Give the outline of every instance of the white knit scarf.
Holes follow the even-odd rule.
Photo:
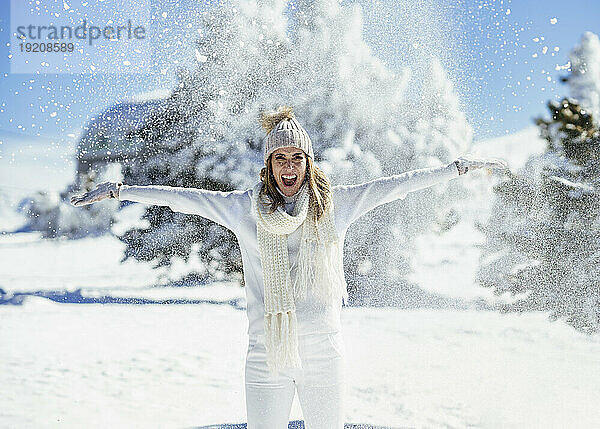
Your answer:
[[[267,354],[267,363],[272,373],[276,374],[282,368],[300,367],[301,363],[298,351],[298,337],[295,301],[306,298],[307,287],[310,285],[316,297],[324,303],[331,305],[339,304],[342,298],[346,303],[348,298],[343,270],[342,247],[334,226],[334,209],[332,200],[320,220],[316,224],[310,204],[309,189],[306,183],[300,188],[297,201],[291,215],[279,207],[273,213],[269,213],[270,197],[266,194],[259,195],[263,183],[258,183],[253,189],[253,208],[257,216],[257,234],[259,251],[263,275],[265,313],[264,317],[265,343]],[[298,227],[302,228],[301,238],[298,254],[297,273],[293,286],[291,279],[287,243],[288,235],[294,232]]]

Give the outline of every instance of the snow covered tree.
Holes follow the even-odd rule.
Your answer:
[[[576,100],[579,105],[590,112],[596,121],[600,120],[600,41],[597,35],[588,31],[583,34],[580,44],[574,48],[569,57],[571,65],[570,70],[570,75],[565,79],[568,83],[570,96]]]
[[[141,142],[146,148],[144,155],[127,163],[124,169],[124,179],[126,183],[182,186],[224,191],[249,186],[258,175],[262,153],[261,131],[255,126],[258,107],[255,94],[267,88],[276,87],[281,76],[286,74],[280,62],[287,52],[285,32],[274,18],[281,12],[284,2],[279,1],[265,5],[261,2],[242,2],[231,8],[218,8],[202,12],[199,31],[202,35],[196,45],[196,60],[199,67],[192,73],[182,69],[179,74],[179,84],[173,92],[169,108],[158,113],[148,121],[147,125],[131,135],[131,140]],[[125,258],[134,257],[140,260],[156,260],[159,266],[168,265],[174,255],[188,260],[192,251],[198,254],[206,267],[203,276],[212,280],[232,277],[241,280],[241,257],[235,237],[231,232],[202,217],[176,213],[165,207],[148,207],[144,218],[150,222],[148,227],[129,230],[120,238],[127,244]]]
[[[497,199],[485,231],[487,240],[483,250],[478,279],[483,286],[493,287],[498,295],[508,291],[515,300],[503,308],[507,311],[525,311],[538,310],[549,311],[553,319],[562,318],[577,329],[586,332],[597,332],[600,328],[600,134],[590,114],[571,99],[564,99],[560,102],[548,102],[552,120],[538,119],[542,135],[549,142],[544,155],[530,158],[521,174],[511,174],[495,188]]]
[[[202,34],[196,49],[197,68],[191,72],[181,71],[170,109],[162,111],[130,139],[147,145],[145,155],[124,166],[124,182],[131,184],[161,184],[219,190],[246,189],[256,182],[262,165],[263,133],[257,121],[260,111],[290,104],[313,140],[316,161],[336,185],[357,183],[381,176],[451,162],[471,141],[470,128],[459,109],[456,96],[439,63],[432,62],[428,84],[423,86],[423,100],[435,100],[435,106],[409,98],[404,94],[409,81],[409,69],[393,72],[371,53],[362,36],[362,13],[359,6],[342,7],[337,0],[304,0],[296,2],[296,11],[290,19],[284,12],[286,2],[281,0],[237,0],[229,7],[212,8],[202,14]],[[346,242],[346,271],[355,303],[395,305],[416,301],[417,288],[404,280],[408,272],[411,237],[427,228],[447,206],[450,198],[438,187],[426,197],[410,195],[403,203],[391,203],[364,216],[352,229]],[[233,234],[205,219],[172,212],[164,207],[149,207],[145,216],[150,222],[149,227],[130,230],[122,238],[127,244],[126,256],[167,264],[173,256],[188,257],[196,250],[210,268],[206,273],[213,278],[236,276],[241,272],[241,260]]]
[[[117,201],[107,202],[99,206],[85,206],[81,208],[74,208],[69,201],[73,193],[89,191],[103,181],[122,181],[121,164],[137,156],[138,146],[127,138],[131,132],[146,123],[148,113],[162,110],[163,98],[147,93],[112,105],[93,117],[83,128],[77,144],[77,163],[75,181],[59,192],[41,193],[25,198],[20,205],[20,211],[24,213],[27,220],[24,229],[32,231],[40,231],[43,237],[50,238],[61,237],[82,238],[88,235],[100,235],[110,232],[113,225],[115,216],[120,207]]]

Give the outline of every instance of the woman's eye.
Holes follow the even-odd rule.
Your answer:
[[[302,163],[304,159],[303,157],[295,157],[291,159],[291,163],[292,162],[296,164]],[[276,162],[281,165],[285,165],[287,162],[288,161],[284,158],[275,158]]]

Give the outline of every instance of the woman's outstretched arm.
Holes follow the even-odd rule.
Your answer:
[[[391,176],[378,178],[361,184],[353,185],[342,185],[334,186],[332,190],[334,202],[336,227],[340,231],[345,229],[353,222],[367,212],[380,205],[399,199],[404,199],[408,193],[429,187],[436,184],[445,182],[474,169],[483,167],[505,169],[507,164],[503,161],[495,159],[485,160],[467,155],[447,165],[418,169]]]
[[[174,211],[202,216],[222,225],[235,232],[236,225],[238,225],[241,216],[250,204],[250,199],[247,194],[248,191],[237,191],[223,192],[192,188],[164,186],[160,185],[132,186],[116,183],[106,182],[98,185],[96,189],[81,196],[72,198],[71,203],[78,206],[99,201],[106,198],[115,198],[152,205],[168,206]]]
[[[364,214],[378,206],[399,199],[404,199],[408,193],[431,186],[438,183],[444,182],[459,176],[459,172],[455,163],[445,166],[426,168],[409,171],[401,174],[377,178],[364,183],[353,185],[342,185],[334,186],[332,190],[336,225],[339,230],[343,230]]]

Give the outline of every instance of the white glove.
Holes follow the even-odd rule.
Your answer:
[[[480,168],[489,168],[505,170],[509,168],[508,167],[506,161],[499,159],[492,158],[490,159],[484,159],[480,158],[470,155],[463,155],[453,162],[457,167],[460,176],[468,171]]]
[[[75,206],[79,206],[86,205],[103,200],[109,198],[119,198],[119,190],[122,183],[104,182],[97,185],[95,189],[82,195],[78,196],[73,196],[71,199],[71,204]]]

